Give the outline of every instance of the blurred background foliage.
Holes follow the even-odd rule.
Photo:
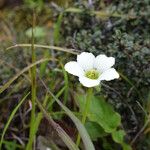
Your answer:
[[[32,14],[33,8],[36,13],[36,29],[35,40],[37,44],[54,45],[62,47],[73,48],[81,51],[86,51],[94,53],[96,55],[101,54],[105,54],[116,58],[116,67],[120,74],[120,79],[115,81],[102,83],[102,93],[97,92],[96,95],[103,95],[106,99],[122,117],[122,125],[127,134],[126,139],[128,141],[132,141],[146,123],[148,124],[137,139],[134,144],[135,149],[140,150],[146,150],[150,149],[150,126],[149,122],[150,104],[150,0],[125,0],[79,0],[75,1],[67,0],[61,1],[63,0],[25,0],[21,1],[17,0],[7,0],[9,1],[0,0],[0,43],[0,86],[6,82],[11,77],[20,69],[26,66],[30,61],[30,52],[25,48],[19,48],[5,52],[5,48],[6,48],[17,43],[30,43],[32,20]],[[5,117],[10,113],[2,109],[7,107],[11,109],[13,106],[11,101],[7,101],[2,103],[2,99],[11,99],[15,99],[12,94],[19,97],[25,88],[29,87],[28,82],[20,78],[19,77],[18,82],[14,83],[15,87],[13,90],[12,87],[0,96],[1,109],[0,112],[6,115],[0,117],[0,127],[3,128],[3,122],[8,119]],[[61,72],[55,62],[41,67],[43,74],[49,85],[55,91],[57,91],[63,83],[63,76],[58,73]],[[64,64],[68,58],[68,61],[70,55],[65,53],[57,53],[53,51],[44,51],[39,48],[37,52],[37,56],[38,58],[51,56],[59,58]],[[75,82],[69,82],[70,90],[73,94],[73,90],[77,91],[76,89],[77,83],[75,78],[71,78],[70,80]],[[110,139],[106,139],[102,142],[106,150],[110,149],[106,141]],[[48,78],[53,79],[52,82],[48,82]],[[52,71],[48,70],[53,68],[57,68]],[[19,88],[19,94],[13,94],[18,92],[18,86]],[[42,92],[38,94],[42,97]],[[10,96],[5,97],[6,93]],[[69,97],[71,100],[72,96]],[[81,90],[80,87],[77,88]]]

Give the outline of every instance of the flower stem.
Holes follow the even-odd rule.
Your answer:
[[[92,88],[89,88],[87,92],[85,105],[84,110],[82,113],[83,113],[82,116],[82,121],[81,119],[82,124],[85,124],[87,117],[87,116],[89,109],[90,105],[91,97],[93,90]],[[81,138],[79,134],[78,133],[76,144],[78,147],[80,144],[80,140]]]
[[[32,107],[31,114],[30,123],[30,127],[29,138],[28,143],[26,147],[26,150],[30,150],[32,149],[32,145],[35,137],[35,132],[34,128],[36,115],[35,117],[35,112],[36,106],[35,108],[36,92],[36,66],[35,66],[31,68],[31,97]],[[31,46],[32,50],[32,62],[33,64],[36,60],[36,55],[34,45],[34,32],[33,30],[35,26],[35,15],[33,11],[33,20],[32,35],[32,48]]]

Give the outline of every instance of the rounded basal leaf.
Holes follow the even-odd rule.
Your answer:
[[[87,122],[86,122],[85,126],[92,140],[95,141],[97,140],[97,138],[103,137],[107,135],[107,134],[100,125],[94,122],[89,122],[91,121]]]
[[[121,118],[119,114],[117,112],[113,111],[112,107],[103,100],[94,98],[91,102],[90,113],[89,117],[91,121],[97,122],[99,124],[104,128],[105,132],[110,133],[116,130],[116,129],[121,123]]]
[[[125,132],[122,130],[117,130],[119,131],[115,131],[112,133],[112,137],[113,139],[116,143],[120,143],[120,144],[124,142],[124,140]]]
[[[131,146],[125,143],[124,138],[124,136],[127,134],[122,130],[117,130],[119,131],[115,131],[112,133],[112,137],[115,142],[120,144],[122,146],[123,150],[132,150]]]
[[[106,131],[104,132],[110,133],[114,132],[119,125],[120,127],[121,122],[121,118],[119,114],[113,110],[113,108],[107,103],[105,101],[102,97],[99,97],[91,96],[92,98],[90,105],[90,110],[89,108],[88,116],[89,120],[97,123]],[[83,111],[84,111],[84,108],[86,100],[86,96],[78,95],[77,96],[77,101],[79,105],[80,110]]]

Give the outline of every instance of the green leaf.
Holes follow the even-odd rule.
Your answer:
[[[127,143],[122,143],[123,150],[132,150],[131,146],[126,144]]]
[[[113,149],[112,144],[109,143],[106,138],[102,138],[103,143],[102,143],[104,150],[114,150],[114,147]]]
[[[92,140],[94,141],[98,140],[96,139],[107,135],[106,133],[100,125],[94,122],[86,122],[85,126]]]
[[[23,146],[16,143],[16,141],[12,140],[11,141],[3,140],[4,148],[5,146],[6,150],[13,150],[13,147],[15,147],[15,150],[18,149],[20,150],[23,149],[25,148]]]
[[[47,32],[45,28],[43,27],[36,26],[33,30],[34,34],[34,37],[37,38],[41,38],[45,36]],[[32,28],[28,28],[30,29],[27,29],[25,35],[26,33],[26,37],[27,35],[30,39],[32,36]]]
[[[5,145],[6,150],[16,150],[17,149],[16,142],[17,141],[13,141],[9,143],[10,144]]]
[[[129,146],[131,145],[126,144],[124,141],[124,136],[127,134],[122,130],[117,130],[119,131],[115,131],[112,133],[112,137],[115,142],[121,144],[123,148],[123,150],[131,150],[133,149]]]
[[[115,131],[112,133],[112,137],[113,139],[116,143],[120,143],[120,144],[124,142],[124,140],[125,132],[122,130],[117,130],[119,131]]]
[[[90,104],[90,108],[88,114],[88,116],[89,120],[97,123],[106,131],[104,132],[111,133],[116,130],[116,129],[121,123],[121,118],[119,114],[113,110],[113,108],[108,103],[104,101],[104,98],[100,97],[98,97],[92,96],[92,99]],[[82,95],[76,97],[78,97],[79,106],[81,111],[83,111],[86,99],[86,96],[80,96]]]

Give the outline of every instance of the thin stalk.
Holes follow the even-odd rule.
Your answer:
[[[32,144],[34,140],[35,135],[34,132],[34,125],[36,117],[35,115],[35,111],[36,107],[35,109],[36,94],[36,66],[33,66],[31,69],[31,96],[32,106],[31,115],[30,126],[29,141],[27,145],[26,150],[31,150],[32,148]],[[34,45],[34,35],[35,19],[35,15],[33,12],[33,17],[32,32],[32,47],[31,45],[32,53],[32,63],[35,63],[36,59],[36,57]]]
[[[90,105],[91,97],[93,89],[91,88],[89,88],[87,92],[86,100],[85,105],[84,112],[83,110],[82,114],[83,112],[82,117],[81,121],[83,125],[85,124],[87,117]],[[80,145],[80,141],[81,139],[80,134],[78,134],[76,144],[78,147]]]
[[[64,48],[55,46],[51,46],[36,44],[34,44],[34,47],[47,49],[51,49],[59,51],[64,52],[70,53],[75,55],[80,54],[80,51],[79,50],[71,49]],[[24,44],[17,44],[13,46],[7,48],[6,50],[9,50],[13,48],[22,47],[32,47],[32,44],[26,44],[22,43]]]

